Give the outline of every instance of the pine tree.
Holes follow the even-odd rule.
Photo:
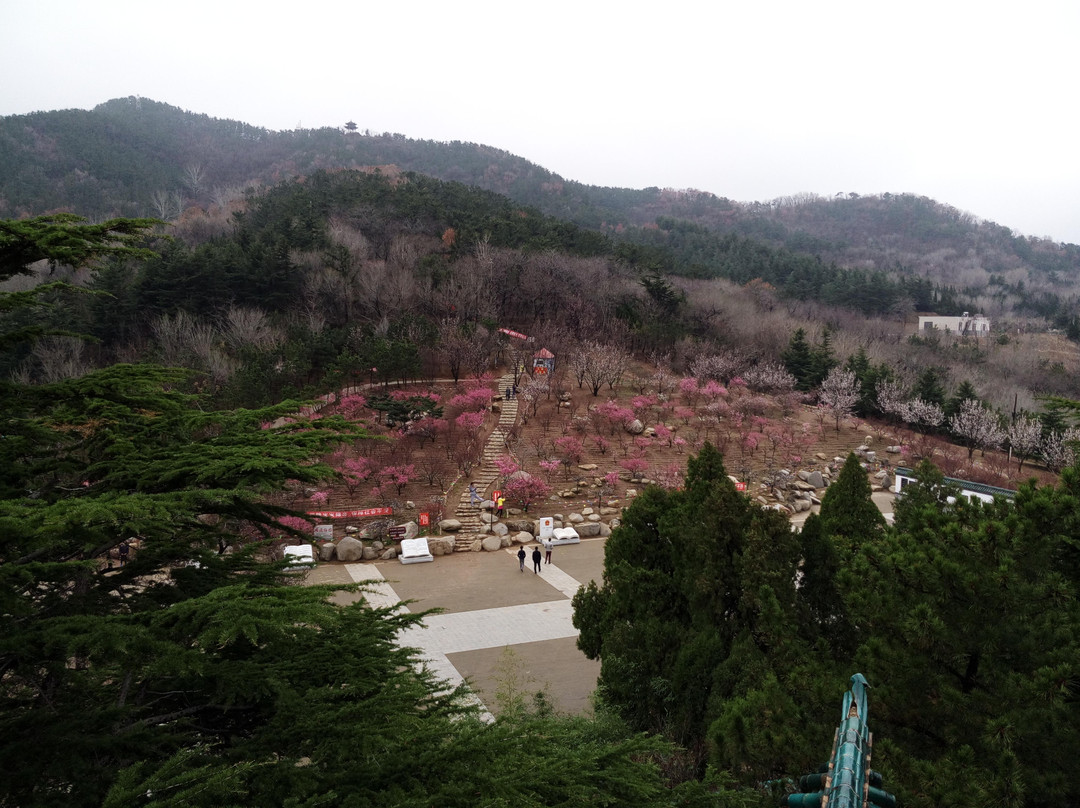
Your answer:
[[[781,360],[786,370],[794,376],[797,382],[796,387],[802,391],[808,391],[812,389],[815,370],[813,353],[803,328],[799,328],[793,334],[787,347],[781,355]]]
[[[829,536],[843,559],[863,544],[875,541],[885,529],[885,521],[881,512],[872,500],[872,493],[866,472],[853,452],[849,454],[837,478],[828,488],[822,500],[820,516],[824,533]]]
[[[576,626],[581,630],[580,647],[591,657],[601,659],[600,691],[605,701],[638,729],[664,732],[703,759],[705,741],[726,700],[757,688],[766,672],[773,672],[780,687],[798,690],[805,685],[792,679],[804,673],[808,648],[799,633],[799,607],[795,581],[801,547],[782,514],[760,508],[735,489],[716,450],[708,444],[689,463],[683,490],[666,493],[651,487],[628,508],[623,522],[607,541],[603,584],[582,589],[574,600]],[[782,755],[779,737],[761,735],[749,743],[770,746],[768,753],[748,765],[758,777],[777,773],[773,765]],[[749,753],[750,748],[734,737],[725,748]]]

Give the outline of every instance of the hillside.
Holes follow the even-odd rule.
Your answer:
[[[665,271],[697,277],[725,277],[745,283],[745,273],[731,273],[723,246],[725,237],[740,237],[786,254],[809,256],[824,265],[894,280],[902,278],[944,291],[927,299],[908,291],[872,305],[865,313],[932,308],[943,314],[975,309],[996,318],[1045,321],[1080,337],[1075,311],[1080,283],[1080,247],[1017,236],[1005,226],[982,221],[942,203],[909,194],[851,195],[827,199],[806,194],[744,204],[694,190],[601,188],[574,182],[500,149],[470,143],[415,140],[400,134],[324,129],[274,132],[235,121],[214,119],[150,100],[131,97],[107,102],[90,111],[66,110],[0,118],[0,218],[67,210],[91,217],[152,215],[174,220],[188,207],[223,207],[250,186],[266,186],[320,169],[392,166],[498,193],[550,215],[624,239],[668,249]],[[691,244],[684,236],[688,222],[701,231]],[[838,304],[858,307],[841,288]],[[812,290],[829,282],[816,278],[805,286]],[[782,291],[782,280],[761,276]],[[792,294],[806,300],[806,290]]]

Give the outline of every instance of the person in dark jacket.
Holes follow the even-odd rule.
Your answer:
[[[526,552],[523,546],[521,546],[517,554],[519,561],[519,569],[523,574],[524,570],[524,565],[526,558]]]
[[[539,545],[535,545],[532,555],[532,559],[534,568],[534,574],[538,574],[540,570],[543,557],[542,556]]]

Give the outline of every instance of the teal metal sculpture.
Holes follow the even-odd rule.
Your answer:
[[[896,808],[896,798],[883,790],[881,776],[870,768],[872,736],[868,728],[867,690],[869,686],[862,674],[856,674],[850,679],[851,686],[844,696],[841,721],[835,735],[832,753],[829,762],[817,773],[800,777],[800,793],[788,794],[783,801],[784,805],[793,807],[814,806],[833,808]]]

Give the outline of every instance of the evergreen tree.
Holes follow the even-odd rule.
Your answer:
[[[945,406],[945,390],[943,384],[943,371],[938,368],[931,367],[925,369],[918,378],[911,392],[911,397],[917,399],[943,407]]]
[[[808,382],[810,386],[808,389],[814,389],[820,386],[831,370],[839,364],[834,355],[832,348],[832,341],[831,330],[827,325],[823,330],[819,343],[815,345],[811,355],[811,370]]]
[[[944,411],[947,419],[953,418],[960,410],[961,406],[964,401],[969,399],[976,400],[980,400],[977,391],[970,381],[964,380],[956,389],[953,395],[948,398],[944,405]]]
[[[796,388],[804,392],[813,389],[813,381],[815,370],[814,355],[803,328],[798,328],[793,334],[787,347],[780,357],[786,370],[796,378]]]
[[[650,488],[627,509],[624,521],[607,542],[603,583],[582,589],[574,599],[575,624],[581,631],[579,645],[588,656],[601,659],[600,691],[603,701],[624,716],[634,728],[665,732],[704,761],[706,738],[717,744],[729,725],[752,726],[761,693],[781,689],[789,694],[790,713],[774,714],[777,724],[804,719],[799,703],[816,706],[815,700],[793,697],[819,680],[806,672],[829,661],[813,658],[799,630],[800,607],[795,582],[802,547],[782,515],[759,507],[733,488],[718,451],[708,445],[689,462],[684,489],[670,493]],[[720,767],[743,767],[749,780],[783,773],[779,761],[798,750],[788,745],[791,734],[779,735],[763,727],[741,734],[726,735],[714,762]]]
[[[854,452],[849,454],[837,478],[828,488],[822,500],[820,515],[823,532],[830,537],[841,557],[845,558],[864,544],[876,541],[884,530],[886,525],[884,517],[872,499],[872,493],[866,472]]]
[[[877,399],[877,387],[880,382],[890,380],[893,376],[891,369],[884,363],[873,365],[869,359],[864,348],[860,346],[857,352],[849,357],[844,366],[848,370],[854,372],[859,383],[860,395],[855,411],[859,416],[865,418],[882,414]]]
[[[1072,804],[1080,791],[1069,771],[1080,741],[1073,730],[1080,715],[1072,674],[1080,640],[1080,612],[1075,595],[1075,546],[1077,474],[1070,469],[1059,488],[1024,486],[1014,502],[971,503],[943,484],[941,473],[924,464],[897,504],[895,528],[860,546],[847,562],[841,584],[852,621],[864,635],[856,655],[858,666],[875,685],[875,736],[885,739],[889,783],[896,783],[899,800],[909,806],[1009,804],[1020,805]],[[966,788],[957,790],[950,779],[962,775]]]

